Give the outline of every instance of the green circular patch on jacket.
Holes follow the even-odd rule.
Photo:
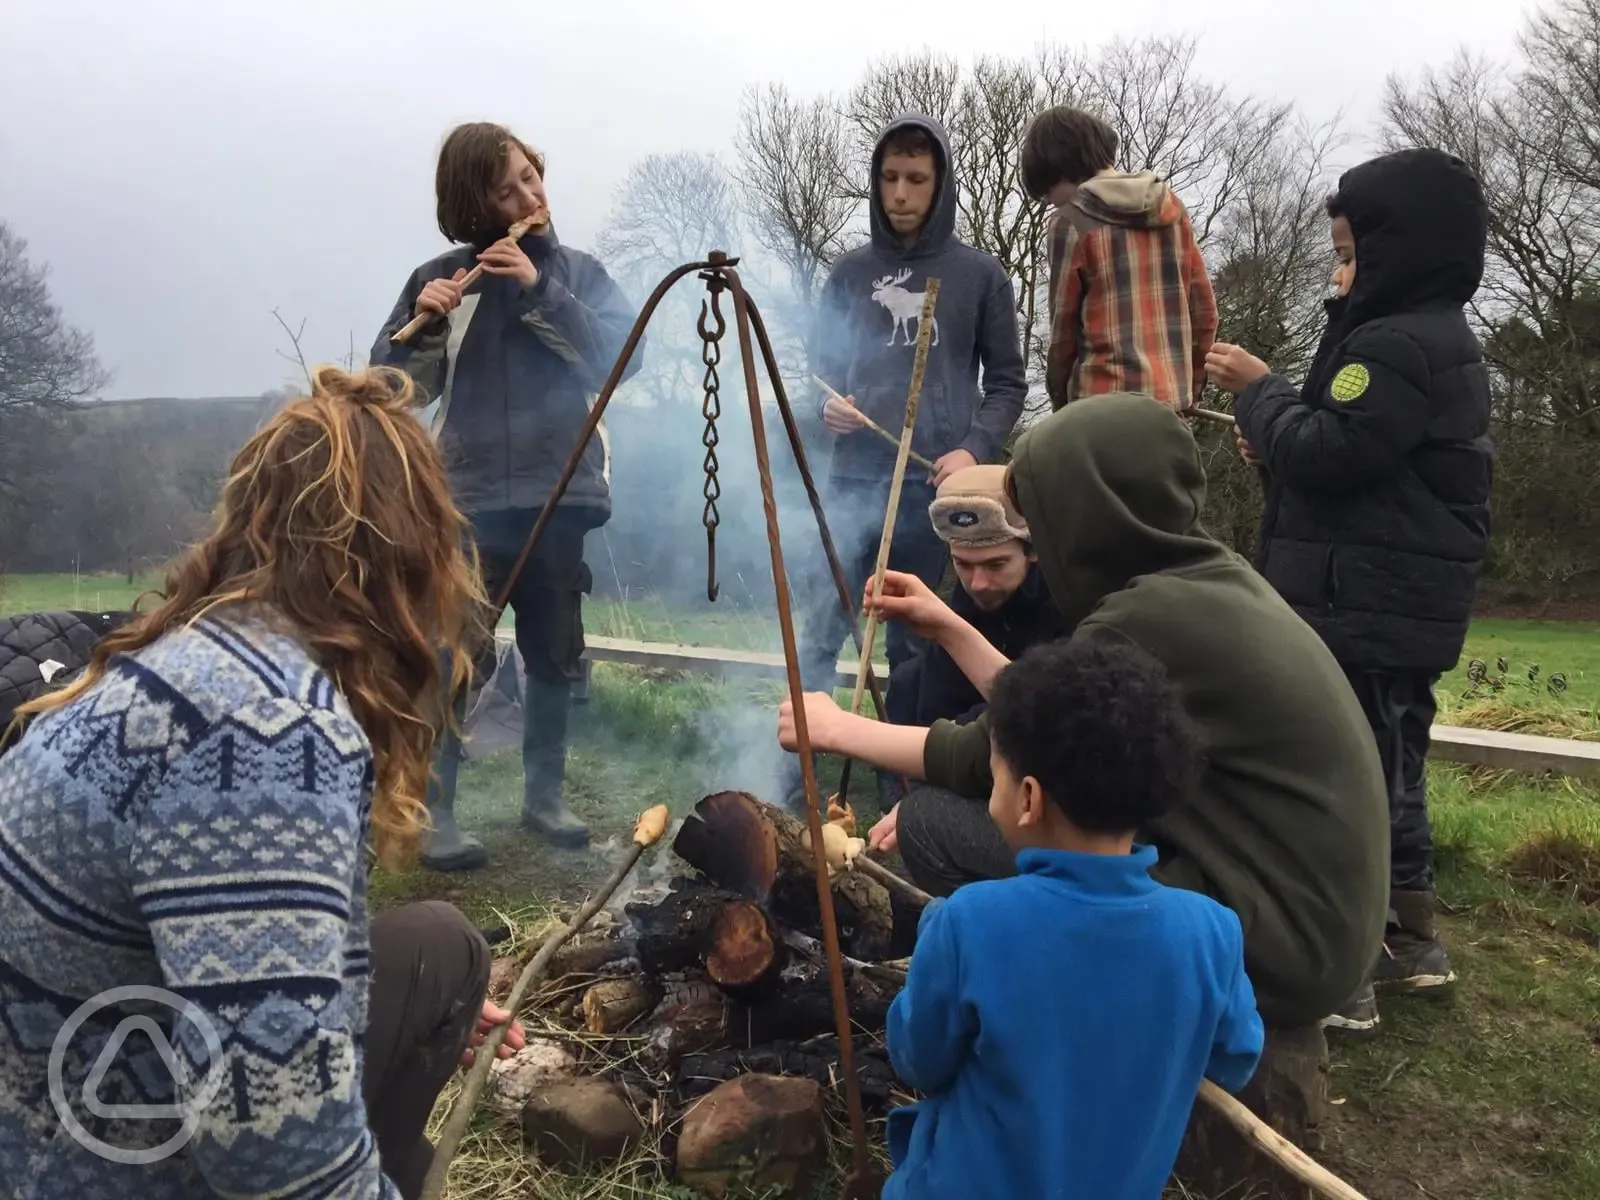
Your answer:
[[[1343,403],[1352,401],[1363,395],[1370,385],[1370,373],[1364,365],[1357,363],[1351,363],[1341,368],[1334,377],[1329,387],[1333,400]]]

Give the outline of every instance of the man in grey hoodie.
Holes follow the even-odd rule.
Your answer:
[[[932,472],[910,467],[901,494],[889,565],[937,587],[948,555],[926,515],[940,481],[963,466],[997,462],[1024,405],[1026,386],[1012,281],[998,260],[961,242],[955,235],[958,190],[948,134],[936,120],[910,112],[893,120],[880,135],[871,161],[870,242],[839,257],[822,292],[814,345],[814,373],[848,400],[824,395],[822,421],[835,437],[825,495],[828,519],[856,603],[873,571],[887,504],[896,446],[865,429],[858,413],[897,433],[904,421],[926,279],[940,282],[912,448],[936,465]],[[801,674],[806,690],[831,690],[834,665],[849,636],[849,620],[830,577],[822,570],[802,582]],[[884,635],[891,669],[912,657],[918,647],[898,623]],[[800,783],[799,759],[792,759],[783,792],[792,798]]]

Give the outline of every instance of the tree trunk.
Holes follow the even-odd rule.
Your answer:
[[[718,886],[760,904],[780,924],[816,937],[821,935],[820,911],[812,856],[805,845],[806,824],[745,792],[725,791],[705,797],[682,826],[674,842],[673,851]],[[831,891],[842,951],[856,958],[871,961],[887,957],[892,947],[894,920],[889,892],[881,885],[855,872],[842,871],[832,879]]]
[[[1328,1047],[1320,1025],[1267,1030],[1262,1058],[1254,1076],[1237,1098],[1272,1128],[1313,1157],[1323,1148],[1321,1125],[1327,1114]],[[1273,1163],[1210,1106],[1196,1103],[1174,1173],[1198,1200],[1219,1200],[1241,1196],[1259,1197],[1263,1200],[1315,1200],[1312,1190]]]

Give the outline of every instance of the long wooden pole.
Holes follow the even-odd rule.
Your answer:
[[[421,1200],[440,1200],[449,1168],[469,1123],[500,1046],[530,986],[541,978],[557,950],[584,927],[609,900],[649,846],[658,841],[668,825],[669,811],[666,805],[658,805],[644,812],[638,819],[629,851],[600,889],[586,902],[569,924],[551,934],[519,976],[505,1005],[509,1020],[494,1027],[474,1053],[474,1061],[462,1090],[448,1117],[420,1194]]]
[[[881,597],[884,577],[887,567],[923,384],[940,281],[935,278],[927,278],[919,324],[913,368],[897,455],[891,480],[885,518],[872,583],[872,594],[874,601]],[[868,615],[851,707],[851,713],[859,713],[871,662],[878,620],[875,603]]]

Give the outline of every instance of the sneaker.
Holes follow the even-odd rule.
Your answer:
[[[1371,1034],[1376,1032],[1381,1022],[1373,983],[1369,980],[1363,983],[1340,1010],[1325,1017],[1321,1023],[1324,1029],[1331,1029],[1354,1034]]]

